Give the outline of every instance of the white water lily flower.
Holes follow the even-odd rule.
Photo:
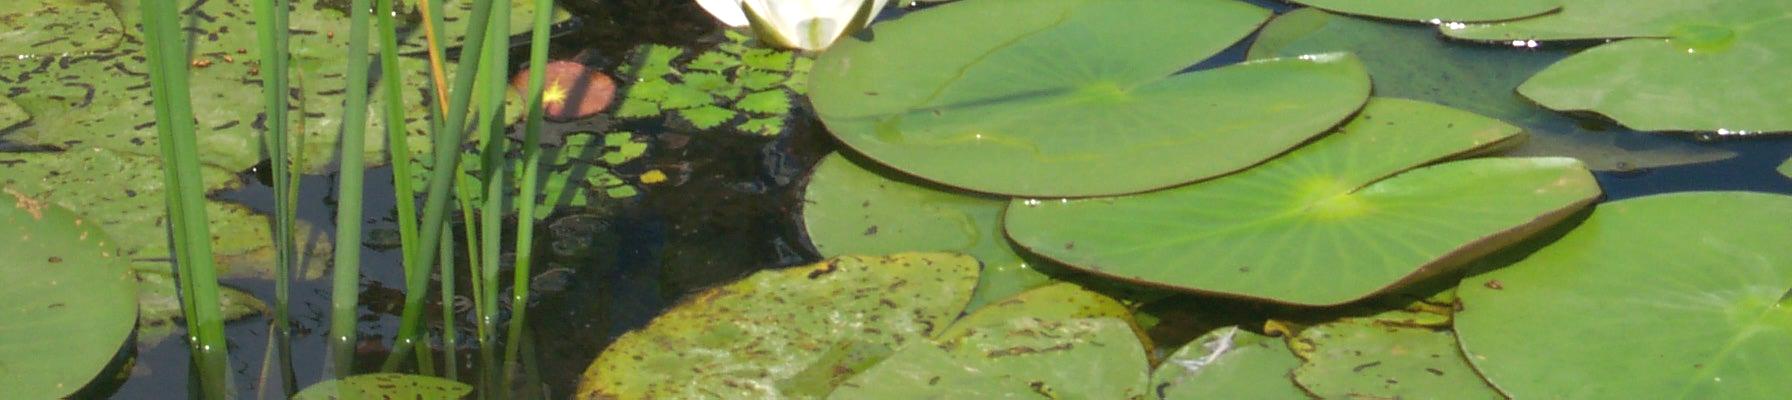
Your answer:
[[[763,41],[776,46],[804,50],[818,50],[826,48],[839,38],[865,27],[886,4],[889,0],[697,0],[700,5],[723,23],[732,26],[750,25]]]

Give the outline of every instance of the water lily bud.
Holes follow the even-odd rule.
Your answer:
[[[840,38],[866,27],[880,10],[887,4],[888,0],[697,0],[700,5],[723,23],[730,26],[750,25],[764,42],[779,47],[812,51],[824,49]],[[728,7],[731,2],[736,7]]]

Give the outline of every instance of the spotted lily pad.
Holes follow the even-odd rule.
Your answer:
[[[1649,131],[1703,131],[1724,134],[1751,134],[1769,132],[1792,132],[1792,97],[1792,81],[1781,79],[1792,72],[1792,20],[1792,0],[1645,0],[1564,0],[1562,12],[1502,23],[1445,26],[1444,33],[1456,38],[1532,44],[1536,41],[1587,39],[1623,39],[1580,52],[1542,71],[1519,87],[1520,94],[1555,110],[1600,112],[1632,128]]]
[[[1294,372],[1294,379],[1299,385],[1320,398],[1409,398],[1504,399],[1478,376],[1461,355],[1451,332],[1421,328],[1390,326],[1367,320],[1348,319],[1305,328],[1294,340],[1293,350],[1305,361]]]
[[[1464,279],[1460,292],[1463,310],[1457,314],[1456,330],[1467,359],[1497,388],[1513,398],[1554,397],[1583,398],[1784,398],[1792,351],[1792,309],[1784,298],[1792,284],[1792,248],[1785,245],[1792,229],[1792,196],[1742,192],[1690,192],[1649,196],[1601,204],[1574,230],[1518,262]]]
[[[0,3],[0,58],[24,56],[56,56],[105,50],[116,45],[124,34],[119,21],[106,2],[99,0],[11,0]]]
[[[969,256],[932,253],[904,253],[882,257],[839,257],[808,266],[760,272],[738,282],[696,294],[644,327],[619,337],[585,372],[577,396],[581,398],[820,398],[835,384],[857,372],[851,365],[835,364],[844,359],[880,359],[907,342],[924,342],[960,313],[976,280],[977,261]],[[803,373],[814,370],[823,376]]]
[[[981,192],[1031,196],[1095,196],[1145,191],[1218,176],[1256,164],[1316,136],[1359,109],[1369,94],[1369,77],[1354,55],[1330,54],[1252,62],[1205,71],[1176,74],[1250,34],[1270,13],[1242,2],[1215,0],[1051,0],[1031,1],[969,0],[933,7],[872,27],[870,32],[838,43],[818,60],[811,81],[811,99],[819,116],[845,145],[881,163],[930,181]]]
[[[937,336],[940,340],[947,341],[967,336],[973,329],[1004,325],[1017,318],[1028,317],[1046,320],[1058,320],[1082,318],[1112,318],[1128,322],[1143,343],[1150,343],[1143,330],[1133,323],[1132,311],[1118,300],[1071,283],[1056,283],[1025,291],[1008,298],[1001,299],[969,314],[954,323]]]
[[[1292,0],[1297,3],[1337,12],[1381,18],[1436,23],[1447,21],[1456,22],[1495,21],[1515,19],[1543,14],[1559,9],[1563,0],[1514,0],[1492,1],[1466,0]]]
[[[1601,194],[1592,176],[1577,160],[1558,158],[1502,158],[1459,161],[1421,167],[1429,163],[1492,148],[1520,137],[1517,128],[1492,119],[1436,105],[1408,100],[1378,98],[1337,132],[1245,172],[1178,188],[1124,197],[1077,200],[1015,199],[1005,216],[1009,237],[1034,252],[1090,272],[1171,287],[1290,303],[1321,305],[1345,303],[1444,270],[1533,233],[1593,201]]]
[[[136,338],[141,349],[144,344],[153,344],[181,332],[185,317],[178,297],[177,282],[170,273],[140,270],[136,272],[138,313],[138,330]],[[219,303],[222,318],[226,321],[234,321],[268,313],[269,307],[264,302],[252,294],[227,286],[220,286]]]
[[[1152,387],[1162,400],[1181,400],[1235,398],[1268,399],[1307,399],[1307,394],[1294,384],[1289,372],[1301,363],[1280,338],[1268,337],[1235,327],[1224,327],[1199,337],[1170,355],[1152,374]]]
[[[1250,50],[1250,58],[1255,59],[1344,50],[1361,56],[1375,79],[1374,88],[1377,95],[1429,101],[1493,117],[1523,127],[1530,135],[1526,142],[1503,154],[1523,156],[1568,156],[1578,158],[1597,170],[1627,170],[1714,161],[1736,156],[1728,150],[1686,142],[1678,138],[1632,131],[1616,127],[1605,128],[1536,106],[1512,92],[1522,81],[1572,53],[1571,49],[1545,48],[1521,51],[1442,40],[1429,25],[1395,24],[1333,14],[1308,7],[1283,14],[1267,24]]]
[[[431,400],[459,400],[472,393],[473,387],[467,384],[437,377],[392,373],[374,373],[324,381],[306,388],[295,395],[293,400],[378,399]]]
[[[29,115],[15,103],[3,96],[0,96],[0,132],[31,119]]]
[[[64,398],[81,388],[111,361],[133,329],[136,316],[136,284],[126,259],[118,252],[116,244],[95,225],[65,208],[35,199],[0,183],[0,252],[6,259],[0,270],[7,278],[6,289],[0,291],[0,387],[4,387],[8,398]]]
[[[816,166],[805,189],[805,200],[802,208],[803,222],[810,240],[822,256],[851,254],[883,254],[905,251],[951,251],[972,255],[983,263],[980,281],[967,309],[976,309],[985,304],[1011,296],[1046,282],[1049,278],[1029,264],[1004,237],[1001,231],[1000,216],[1006,200],[942,188],[919,182],[879,166],[869,165],[837,153],[825,158]]]
[[[1110,318],[1056,320],[1019,317],[1004,324],[971,329],[962,337],[939,345],[923,342],[914,343],[877,365],[843,383],[830,395],[829,399],[869,399],[1022,398],[1045,399],[1144,399],[1147,392],[1148,364],[1144,351],[1124,321]]]

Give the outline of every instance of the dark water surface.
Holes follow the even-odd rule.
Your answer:
[[[538,286],[528,315],[542,379],[551,398],[567,397],[588,363],[617,335],[644,324],[682,296],[759,270],[817,260],[796,224],[803,174],[822,156],[837,146],[805,110],[791,131],[773,140],[724,132],[696,132],[667,128],[659,120],[619,123],[604,117],[553,126],[551,131],[630,131],[653,138],[648,155],[619,168],[623,177],[653,169],[665,170],[672,178],[666,183],[644,186],[642,196],[618,202],[596,214],[560,213],[537,226]],[[612,71],[630,48],[647,42],[694,48],[708,46],[720,39],[709,17],[687,0],[616,0],[567,3],[585,21],[579,30],[556,41],[555,58],[572,58]],[[1703,164],[1596,174],[1609,199],[1694,190],[1744,190],[1792,194],[1792,181],[1773,170],[1792,153],[1792,137],[1700,143],[1737,152],[1739,157]],[[396,329],[403,296],[399,253],[368,247],[363,258],[360,369],[376,370]],[[324,334],[330,302],[328,279],[297,283],[292,292],[294,367],[301,387],[321,380],[326,366]],[[139,350],[135,368],[111,398],[149,399],[186,397],[188,358],[178,337]],[[267,316],[229,324],[228,331],[240,398],[279,397],[278,376],[260,376],[269,341]],[[326,232],[333,230],[335,176],[312,176],[302,182],[299,217]],[[395,230],[389,169],[368,170],[366,238]],[[271,192],[251,171],[247,187],[220,196],[271,213]],[[463,316],[457,323],[463,377],[470,376],[474,324]],[[1194,67],[1200,69],[1242,61],[1248,41]],[[272,301],[273,284],[263,279],[226,282]],[[438,294],[431,292],[428,320],[440,320]],[[459,294],[469,293],[465,276],[457,276]],[[1262,3],[1280,11],[1288,8],[1277,3]],[[883,19],[900,18],[899,11],[883,15]],[[520,62],[524,48],[511,55]]]

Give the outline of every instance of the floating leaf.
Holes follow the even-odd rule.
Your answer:
[[[961,338],[947,341],[939,347],[925,342],[913,343],[889,358],[841,384],[828,398],[835,399],[955,399],[961,398],[1142,399],[1148,391],[1148,363],[1142,348],[1125,321],[1110,318],[1056,320],[1018,317],[1003,324],[971,329]]]
[[[794,57],[793,52],[762,48],[756,48],[745,50],[741,56],[741,63],[748,68],[753,70],[782,72],[789,71]]]
[[[1118,300],[1071,283],[1056,283],[1031,289],[991,303],[978,309],[955,322],[937,336],[940,341],[949,341],[963,337],[975,329],[1002,326],[1015,319],[1025,317],[1047,320],[1061,320],[1085,318],[1112,318],[1127,322],[1138,335],[1141,343],[1150,343],[1144,331],[1133,323],[1132,311]]]
[[[1572,54],[1572,50],[1549,48],[1520,51],[1441,40],[1429,25],[1392,24],[1333,14],[1314,9],[1299,9],[1277,17],[1261,31],[1249,55],[1254,59],[1346,50],[1360,56],[1375,79],[1374,88],[1376,95],[1429,101],[1493,117],[1526,128],[1529,140],[1504,154],[1523,156],[1567,156],[1579,158],[1595,170],[1627,170],[1714,161],[1736,156],[1730,151],[1667,137],[1617,128],[1599,129],[1569,116],[1543,109],[1513,94],[1512,89],[1538,71]]]
[[[677,110],[703,106],[713,106],[717,101],[714,95],[703,89],[690,84],[676,84],[668,86],[665,99],[660,102],[661,107],[670,110]]]
[[[1792,158],[1788,158],[1785,162],[1778,167],[1778,172],[1787,177],[1792,179]]]
[[[1428,163],[1494,147],[1519,137],[1518,129],[1495,120],[1440,106],[1408,100],[1378,98],[1339,131],[1245,172],[1178,188],[1125,197],[1079,200],[1014,200],[1005,215],[1009,237],[1033,252],[1095,273],[1172,287],[1299,304],[1327,305],[1348,302],[1440,271],[1524,237],[1563,218],[1600,196],[1596,182],[1577,160],[1558,158],[1471,159],[1420,168]]]
[[[1456,38],[1530,44],[1538,40],[1624,39],[1580,52],[1549,67],[1521,85],[1518,92],[1544,106],[1560,111],[1598,111],[1631,128],[1649,131],[1714,131],[1720,134],[1748,134],[1792,131],[1792,95],[1792,82],[1781,78],[1792,74],[1792,28],[1792,0],[1566,0],[1561,12],[1509,22],[1445,27],[1443,33]]]
[[[771,90],[749,94],[741,98],[736,104],[736,108],[741,110],[759,114],[778,115],[788,113],[791,106],[790,96],[782,90]]]
[[[1467,0],[1294,0],[1294,2],[1318,8],[1344,13],[1399,20],[1436,23],[1449,22],[1500,21],[1540,15],[1559,9],[1564,0],[1512,0],[1490,1]]]
[[[1357,58],[1343,53],[1254,62],[1190,73],[1175,73],[1218,52],[1252,32],[1270,13],[1242,2],[1214,0],[1047,0],[1023,2],[970,0],[934,7],[874,26],[875,41],[848,39],[821,56],[813,76],[812,104],[820,117],[845,145],[881,163],[928,180],[981,192],[1042,197],[1110,195],[1157,189],[1218,176],[1256,164],[1316,136],[1354,113],[1368,99],[1369,79]],[[1125,37],[1128,45],[1113,44]]]
[[[679,48],[655,44],[640,47],[635,50],[632,58],[633,66],[633,77],[637,79],[649,80],[666,76],[674,73],[673,60],[683,54],[683,50]]]
[[[742,89],[720,74],[699,72],[683,74],[684,84],[692,88],[706,92],[715,97],[730,99],[740,96]]]
[[[1048,281],[1049,277],[1035,270],[1002,235],[1000,221],[1004,200],[956,191],[908,181],[903,176],[877,166],[869,166],[837,153],[825,157],[814,169],[805,190],[802,212],[803,223],[810,240],[822,256],[851,254],[883,254],[905,251],[948,251],[969,254],[984,263],[981,279],[967,309],[976,309],[989,302],[1009,297]]]
[[[9,128],[25,122],[30,119],[29,115],[15,103],[3,96],[0,96],[0,131],[4,131]]]
[[[127,261],[104,232],[71,211],[33,198],[0,184],[0,253],[8,260],[0,265],[0,273],[7,277],[6,289],[0,291],[0,386],[13,398],[64,398],[84,386],[108,365],[132,331],[136,315],[136,283]]]
[[[776,86],[780,84],[786,79],[785,75],[759,71],[749,70],[745,70],[739,74],[738,79],[742,87],[752,90],[765,90]]]
[[[378,399],[429,400],[459,400],[472,393],[473,387],[464,383],[436,377],[391,373],[376,373],[351,376],[346,378],[323,381],[306,388],[295,395],[293,400]]]
[[[698,107],[680,110],[677,112],[679,116],[688,121],[697,129],[710,129],[718,126],[735,118],[737,112],[724,108],[711,105],[706,105]]]
[[[1792,286],[1792,248],[1785,245],[1792,229],[1792,196],[1745,192],[1692,192],[1649,196],[1602,204],[1568,234],[1513,264],[1464,279],[1459,294],[1464,309],[1457,314],[1456,330],[1467,359],[1497,388],[1512,397],[1769,399],[1784,397],[1792,352],[1792,307],[1786,307],[1785,295]]]
[[[1305,399],[1308,395],[1293,384],[1289,372],[1301,363],[1280,338],[1267,337],[1235,327],[1225,327],[1201,336],[1169,356],[1152,374],[1152,386],[1164,400],[1218,399],[1222,398],[1277,399]]]
[[[1447,331],[1385,325],[1369,320],[1347,319],[1336,322],[1307,327],[1294,340],[1300,345],[1292,347],[1305,362],[1294,371],[1294,379],[1302,387],[1321,398],[1399,398],[1504,399],[1501,395],[1488,386],[1464,360],[1456,345],[1455,337]]]
[[[0,3],[0,57],[37,56],[53,56],[106,50],[116,45],[123,36],[119,20],[113,13],[107,3],[93,0],[10,0]]]
[[[172,336],[181,331],[181,325],[185,318],[176,287],[177,282],[170,272],[163,272],[139,270],[135,275],[139,288],[136,298],[139,312],[137,316],[138,327],[137,340],[140,344],[145,343],[153,344]],[[231,287],[221,286],[219,290],[219,303],[224,321],[234,321],[267,313],[269,309],[265,303],[251,294]]]
[[[744,132],[758,134],[764,136],[774,136],[783,132],[785,128],[785,122],[784,118],[778,117],[769,117],[767,118],[751,118],[741,123],[738,128]]]
[[[688,63],[688,68],[695,70],[709,71],[714,72],[720,72],[740,64],[740,59],[729,54],[717,51],[712,51],[703,53]]]
[[[977,278],[977,261],[965,255],[906,253],[883,257],[840,257],[808,266],[760,272],[729,285],[701,292],[652,321],[647,327],[621,336],[586,370],[577,395],[582,398],[756,398],[820,397],[813,387],[784,382],[813,365],[840,362],[837,352],[886,352],[904,343],[922,342],[959,314]],[[857,372],[850,369],[843,371],[823,370],[832,376],[807,379],[835,382]],[[881,354],[867,354],[862,357],[883,358]]]
[[[614,111],[614,115],[620,118],[631,119],[646,118],[659,115],[663,112],[657,103],[641,99],[631,98],[626,98],[621,103],[619,107]]]

